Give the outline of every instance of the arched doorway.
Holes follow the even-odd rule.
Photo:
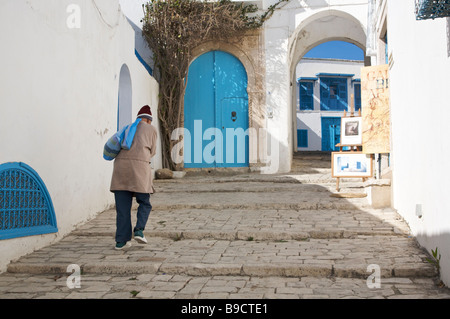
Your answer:
[[[216,50],[205,53],[196,58],[190,65],[187,81],[186,92],[184,98],[184,126],[185,130],[184,155],[184,167],[189,168],[224,167],[249,167],[249,139],[248,132],[249,122],[247,84],[247,73],[242,63],[233,55],[223,51]]]
[[[117,127],[118,130],[124,126],[130,124],[132,121],[132,86],[130,73],[128,68],[126,64],[123,64],[120,71],[119,80],[118,106]]]

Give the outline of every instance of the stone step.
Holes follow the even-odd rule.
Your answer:
[[[180,191],[193,192],[205,191],[206,192],[233,192],[248,191],[253,192],[276,191],[290,191],[307,190],[336,192],[336,179],[329,177],[330,172],[324,174],[326,178],[319,178],[315,175],[301,174],[303,175],[286,175],[276,176],[260,175],[244,177],[238,176],[231,178],[189,178],[166,180],[155,180],[154,182],[157,193],[161,192],[176,192]],[[363,191],[363,182],[361,178],[354,179],[341,179],[340,184],[342,189],[359,189]],[[314,179],[315,183],[311,183]]]
[[[150,215],[145,232],[146,237],[156,237],[198,239],[209,238],[227,240],[244,240],[251,238],[258,240],[300,240],[310,238],[352,238],[359,235],[397,236],[408,236],[409,232],[408,226],[396,212],[390,209],[380,210],[370,209],[363,211],[320,210],[316,211],[304,210],[297,211],[291,210],[251,210],[243,211],[229,210],[194,209],[164,210],[154,209]],[[83,225],[76,229],[73,233],[80,236],[115,236],[115,210],[109,210],[98,215],[95,221]],[[136,219],[136,215],[134,210],[132,216],[132,224]]]
[[[315,192],[271,192],[269,197],[267,193],[262,192],[258,193],[240,191],[242,192],[221,192],[213,193],[201,192],[193,194],[188,192],[170,193],[159,193],[153,195],[151,201],[155,209],[164,210],[193,209],[276,209],[307,210],[322,210],[331,209],[350,210],[368,208],[370,207],[366,198],[340,198],[329,196],[332,194],[322,194]]]
[[[58,274],[66,273],[68,265],[75,264],[80,266],[84,274],[155,274],[160,273],[196,276],[249,276],[324,277],[331,276],[349,278],[367,278],[369,265],[378,265],[382,278],[395,277],[432,277],[436,275],[435,267],[424,261],[428,255],[418,247],[414,239],[401,237],[360,236],[352,239],[310,239],[303,241],[290,241],[269,242],[233,240],[193,239],[175,240],[157,237],[149,238],[149,244],[145,245],[135,243],[129,248],[119,251],[113,249],[114,238],[70,235],[60,242],[32,253],[9,265],[8,272],[17,273],[41,274],[45,273]]]
[[[158,237],[176,240],[187,239],[205,239],[228,240],[244,240],[267,241],[301,240],[314,239],[327,239],[354,238],[358,236],[405,236],[404,234],[398,233],[394,233],[390,230],[368,231],[361,231],[357,230],[353,231],[335,229],[337,230],[319,230],[306,232],[282,231],[260,231],[244,230],[235,232],[233,231],[210,231],[206,230],[190,231],[162,230],[146,230],[144,235],[148,238]],[[110,229],[106,230],[77,230],[72,233],[78,236],[105,236],[113,238],[115,234],[115,230]]]

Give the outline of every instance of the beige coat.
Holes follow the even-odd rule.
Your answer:
[[[157,130],[150,124],[141,121],[138,125],[131,148],[127,150],[122,149],[116,157],[114,161],[114,168],[112,176],[110,191],[123,190],[139,193],[154,193],[151,168],[150,163],[151,158],[155,155],[156,151]]]

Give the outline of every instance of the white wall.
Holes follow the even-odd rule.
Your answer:
[[[450,55],[449,48],[450,34],[445,17],[432,20],[415,21],[414,0],[399,1],[388,0],[388,48],[393,60],[390,76],[391,88],[392,154],[391,154],[393,181],[393,205],[409,224],[413,233],[428,251],[437,247],[442,256],[441,263],[441,271],[442,279],[446,285],[450,285],[450,201],[448,200],[450,192],[450,143],[449,134],[450,104],[448,96],[450,67]],[[416,204],[422,205],[423,217],[419,219],[415,214]]]
[[[57,234],[41,235],[0,241],[0,271],[5,269],[7,263],[11,260],[61,238],[81,223],[114,204],[113,197],[109,190],[113,162],[106,162],[102,157],[103,145],[117,129],[119,73],[124,63],[130,70],[132,86],[132,112],[134,118],[142,105],[149,104],[156,115],[158,85],[137,59],[134,52],[134,31],[120,10],[119,0],[42,0],[38,1],[12,0],[1,0],[0,5],[0,28],[2,35],[2,48],[0,56],[3,65],[0,80],[0,163],[11,162],[23,162],[35,169],[46,185],[54,205],[59,230]],[[79,28],[70,28],[74,11],[67,12],[69,4],[76,4],[80,10]],[[161,156],[159,152],[153,164],[156,168],[161,166]]]
[[[361,68],[365,66],[363,61],[350,60],[334,59],[305,58],[304,58],[297,64],[296,73],[296,77],[316,77],[316,73],[324,73],[347,74],[354,74],[353,79],[360,79],[361,72]]]

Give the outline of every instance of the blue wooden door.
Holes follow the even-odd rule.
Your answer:
[[[239,60],[232,55],[221,51],[212,51],[202,55],[192,62],[189,69],[188,80],[184,102],[184,127],[191,133],[191,152],[184,152],[184,159],[185,167],[245,167],[249,165],[248,152],[248,110],[247,77],[245,69]]]
[[[322,133],[322,151],[336,151],[340,149],[334,145],[340,143],[341,121],[341,117],[322,117],[321,123]]]

